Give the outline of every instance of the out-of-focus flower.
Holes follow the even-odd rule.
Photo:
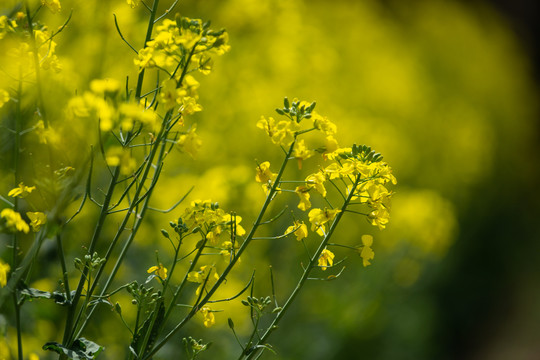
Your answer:
[[[4,263],[1,259],[0,262],[0,287],[2,287],[6,286],[7,282],[7,274],[10,270],[10,265],[6,263]]]
[[[361,239],[363,246],[360,252],[360,256],[362,257],[363,261],[363,267],[367,266],[371,264],[370,262],[374,257],[374,253],[371,247],[371,246],[373,242],[373,237],[370,235],[363,235],[362,234]]]
[[[6,90],[2,89],[0,89],[0,108],[1,108],[10,100],[10,96],[8,92]]]
[[[47,221],[47,217],[44,213],[40,212],[27,212],[26,214],[30,220],[30,227],[31,225],[33,231],[36,232],[40,229],[42,225],[44,225]]]
[[[179,141],[178,139],[178,144],[181,150],[182,151],[189,154],[193,158],[195,157],[202,145],[202,141],[196,133],[196,125],[194,124],[189,131],[185,134],[180,136]]]
[[[30,229],[27,223],[22,219],[20,214],[12,209],[7,208],[0,211],[0,217],[5,219],[6,223],[6,227],[12,231],[18,231],[28,233]]]
[[[25,185],[21,182],[18,187],[13,189],[8,192],[8,196],[12,197],[16,197],[23,198],[30,194],[30,193],[37,188],[34,186],[30,187]]]
[[[202,308],[201,309],[200,311],[203,316],[203,322],[204,326],[208,328],[214,325],[215,323],[215,317],[212,310],[208,307],[206,306]]]
[[[59,0],[41,0],[41,3],[44,5],[54,14],[58,13],[61,9],[61,4]]]

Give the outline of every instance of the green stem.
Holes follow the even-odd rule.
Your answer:
[[[146,47],[146,43],[151,39],[155,16],[159,4],[159,0],[155,0],[153,6],[148,23],[147,31],[143,47]],[[153,149],[156,149],[159,143],[159,135],[158,140],[153,148],[149,157],[147,165],[143,177],[142,175],[143,182],[136,191],[136,199],[143,187],[144,181],[152,165],[152,161],[156,151]],[[134,205],[138,202],[134,200],[130,208],[117,235],[109,248],[108,254],[112,250],[129,219]],[[103,295],[114,277],[125,253],[126,248],[125,246],[101,294]],[[139,74],[135,94],[136,101],[140,100],[144,79],[144,70],[143,68]],[[78,334],[75,337],[71,336],[70,343],[82,333],[88,322],[96,307],[95,305],[90,311],[86,319],[77,331],[72,331],[72,332]],[[88,296],[89,298],[95,289],[97,282],[103,271],[105,263],[103,264],[96,275],[96,278]],[[84,309],[80,309],[75,325],[71,328],[75,330],[81,318]],[[105,216],[108,215],[109,207],[109,202],[103,203],[102,214],[105,212]],[[130,237],[127,242],[130,243],[139,226],[140,222],[137,222]],[[116,184],[119,172],[119,166],[115,170],[114,183]],[[82,289],[81,283],[80,281],[78,289]],[[114,187],[111,182],[109,190]],[[108,261],[108,255],[104,258]],[[112,194],[112,192],[108,192],[107,195]],[[143,216],[141,212],[141,220]],[[144,207],[142,213],[145,210]]]
[[[143,357],[142,360],[148,360],[175,334],[184,326],[211,297],[219,287],[225,280],[227,276],[234,266],[242,254],[253,239],[255,233],[261,223],[264,216],[269,205],[277,191],[279,183],[288,162],[289,158],[292,153],[296,141],[296,137],[286,154],[280,169],[263,205],[258,216],[245,240],[237,251],[236,255],[225,269],[219,278],[203,299],[188,313],[184,319],[171,330],[150,352]]]
[[[263,344],[273,331],[276,329],[279,322],[289,308],[308,279],[309,275],[318,262],[320,255],[327,245],[328,242],[332,236],[354,194],[354,191],[350,191],[349,195],[343,204],[340,212],[336,216],[327,234],[326,235],[308,264],[295,288],[285,303],[263,335],[254,346],[257,346]],[[253,358],[258,353],[258,348],[255,348],[247,357],[248,360]],[[357,175],[353,188],[354,190],[360,181],[360,175]],[[243,353],[240,359],[244,357]]]
[[[106,282],[101,291],[100,296],[104,296],[112,282],[125,256],[139,229],[146,212],[151,195],[160,174],[160,166],[158,166],[151,183],[144,202],[130,234],[123,247],[113,268]],[[153,161],[158,149],[161,150],[156,163],[161,164],[163,156],[165,155],[165,142],[161,141],[166,134],[162,134],[168,117],[164,118],[161,132],[150,152],[144,172],[142,176],[143,180],[147,178],[149,172],[152,167]],[[140,193],[144,187],[144,180],[137,188],[129,209],[111,245],[115,245],[126,225],[130,215],[133,211],[138,202]],[[76,332],[76,338],[80,335],[88,323],[88,321],[95,311],[97,305],[93,305],[86,318],[80,327]],[[99,276],[103,273],[105,262],[96,275],[94,283],[87,296],[90,297],[95,290]],[[77,319],[78,324],[82,315],[83,309],[80,310]],[[112,250],[110,246],[108,255]],[[108,258],[106,255],[105,259],[107,262]]]
[[[69,285],[68,273],[66,264],[65,259],[65,255],[63,250],[62,241],[59,233],[58,235],[57,233],[56,238],[58,254],[61,262],[62,271],[64,282],[64,287],[66,294],[66,298],[68,303],[71,303],[71,295]]]
[[[90,264],[87,262],[83,269],[79,282],[79,283],[72,301],[69,307],[63,341],[66,346],[70,346],[74,340],[73,336],[73,332],[78,322],[73,323],[75,311],[83,290],[85,282],[87,280]],[[108,214],[109,205],[112,198],[117,180],[120,173],[120,168],[117,166],[111,178],[104,202],[101,208],[101,211],[87,253],[92,256],[98,239],[101,233],[106,218]]]
[[[145,40],[143,46],[145,48],[147,42],[151,40],[153,31],[154,21],[158,8],[159,0],[155,0],[152,9],[149,20]],[[137,86],[135,94],[135,98],[137,102],[141,99],[141,95],[144,79],[145,71],[144,67],[140,72],[138,77]]]
[[[15,132],[14,170],[14,178],[15,186],[18,186],[20,180],[20,141],[22,126],[22,113],[21,109],[22,95],[22,69],[20,66],[19,71],[19,79],[17,93],[18,99],[16,109]],[[18,298],[17,281],[13,290],[13,298],[17,335],[17,348],[19,360],[23,360],[22,332],[20,318],[21,305],[19,303]],[[17,269],[18,265],[18,237],[15,231],[12,238],[12,269]],[[14,211],[19,212],[19,202],[17,196],[14,199]]]
[[[32,17],[30,13],[30,9],[27,0],[25,3],[29,34],[30,36],[30,43],[33,53],[33,57],[34,65],[36,73],[36,87],[38,98],[38,108],[44,121],[45,128],[49,127],[48,126],[48,120],[46,114],[46,110],[44,104],[42,87],[40,79],[40,65],[39,61],[38,48],[36,43],[32,21],[33,21]]]

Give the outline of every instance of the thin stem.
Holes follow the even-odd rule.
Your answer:
[[[36,42],[32,21],[32,17],[30,13],[30,9],[27,0],[25,4],[28,23],[28,29],[30,37],[30,43],[33,53],[33,57],[36,74],[36,87],[38,98],[39,104],[38,109],[39,109],[43,119],[45,128],[49,127],[48,126],[48,120],[46,114],[46,110],[44,104],[42,87],[40,79],[40,63],[38,53],[38,48]]]
[[[106,218],[108,214],[108,208],[114,192],[116,182],[120,172],[120,168],[116,167],[112,177],[111,177],[108,190],[102,206],[100,214],[87,253],[92,256],[98,239],[100,236]],[[63,341],[64,344],[69,346],[74,339],[73,336],[73,331],[77,324],[77,322],[73,323],[75,310],[82,293],[88,274],[89,264],[87,263],[82,273],[72,302],[69,308],[66,323]]]
[[[242,254],[253,239],[254,235],[262,221],[268,207],[278,189],[278,185],[283,175],[290,156],[292,152],[297,139],[295,138],[286,155],[274,182],[258,215],[258,216],[245,240],[241,245],[237,252],[236,256],[230,262],[212,288],[208,292],[206,296],[187,314],[182,321],[178,324],[147,354],[143,358],[143,360],[150,359],[160,348],[164,346],[166,342],[184,326],[211,297],[214,293],[225,280],[227,276],[234,266]]]
[[[61,239],[60,234],[57,234],[56,237],[58,254],[61,262],[62,272],[64,280],[64,286],[68,303],[71,303],[71,295],[69,286],[68,275],[63,248]]]
[[[150,17],[148,23],[147,31],[144,43],[142,48],[146,48],[147,42],[151,40],[153,30],[154,22],[158,7],[159,0],[155,0],[152,9],[150,13]],[[143,68],[140,72],[138,77],[136,90],[135,95],[135,99],[137,103],[141,99],[141,95],[144,79],[145,69]]]
[[[340,212],[336,216],[328,232],[320,244],[318,249],[312,257],[309,264],[304,271],[301,278],[293,291],[266,331],[255,346],[263,344],[273,331],[276,329],[279,322],[293,302],[309,277],[310,273],[316,265],[321,254],[332,236],[354,194],[352,190],[344,202]],[[258,351],[256,347],[247,357],[247,359],[252,359]],[[355,188],[358,184],[360,179],[360,175],[357,175],[354,184]]]

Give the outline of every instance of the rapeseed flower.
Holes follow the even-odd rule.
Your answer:
[[[6,286],[7,282],[7,274],[10,270],[10,265],[6,263],[4,263],[1,259],[0,262],[0,287],[2,287]]]
[[[302,161],[311,157],[316,153],[312,150],[311,150],[306,147],[303,139],[300,140],[296,142],[293,150],[292,157],[296,158],[298,162],[298,168],[301,169],[302,167]]]
[[[41,0],[42,5],[44,5],[54,14],[58,13],[61,9],[61,4],[59,0]]]
[[[6,223],[6,227],[12,231],[18,231],[28,233],[30,229],[27,223],[22,219],[20,214],[12,209],[7,208],[0,211],[0,218],[4,218]]]
[[[33,231],[36,232],[40,229],[42,225],[44,225],[47,221],[47,217],[44,213],[40,212],[27,212],[26,214],[30,220],[30,227],[31,225]]]
[[[298,207],[300,210],[305,211],[311,207],[311,202],[308,200],[310,199],[309,188],[303,185],[302,185],[295,188],[295,193],[299,196],[300,200]]]
[[[214,325],[215,323],[215,317],[212,310],[209,307],[205,306],[204,307],[200,309],[200,311],[203,316],[203,322],[204,326],[208,328]]]
[[[325,174],[323,172],[319,171],[319,172],[309,175],[306,179],[306,183],[309,189],[310,188],[314,188],[324,197],[326,197],[327,192],[325,186],[324,188],[324,183],[326,180]]]
[[[165,280],[167,277],[167,268],[164,267],[162,263],[159,263],[159,265],[150,267],[147,271],[147,273],[152,273],[152,272],[162,280]]]
[[[277,174],[271,172],[270,169],[270,162],[266,161],[257,166],[256,171],[257,171],[255,179],[258,182],[263,183],[267,183],[274,180],[276,178]]]
[[[1,108],[10,100],[10,96],[8,92],[6,90],[2,89],[0,89],[0,108]]]
[[[206,266],[201,266],[199,271],[193,271],[188,273],[187,281],[198,283],[200,284],[196,291],[196,295],[199,295],[202,289],[204,283],[206,282],[206,285],[211,286],[211,283],[220,279],[214,266],[210,265],[204,265]]]
[[[36,187],[34,186],[28,187],[30,186],[26,186],[21,182],[18,187],[17,187],[13,189],[8,192],[8,196],[12,197],[16,197],[23,198],[30,194],[32,191],[36,189]]]
[[[300,241],[308,236],[308,231],[307,227],[304,223],[302,220],[302,222],[298,221],[294,221],[294,224],[286,229],[285,234],[289,234],[293,232],[296,237],[297,241]]]
[[[194,124],[189,131],[185,134],[180,136],[179,141],[178,139],[178,144],[181,150],[182,151],[189,154],[193,158],[195,157],[202,145],[202,141],[196,133],[196,124]]]
[[[325,236],[326,231],[324,224],[334,219],[335,217],[342,210],[334,209],[326,209],[322,210],[322,209],[315,208],[310,211],[308,215],[310,221],[312,225],[310,230],[315,231],[321,236]]]
[[[363,235],[362,234],[361,239],[363,246],[360,252],[360,256],[362,257],[363,261],[363,266],[365,267],[371,264],[370,262],[374,257],[374,253],[371,247],[371,246],[373,242],[373,237],[370,235]]]
[[[318,267],[319,265],[324,272],[328,267],[334,266],[333,265],[333,260],[335,256],[336,255],[329,250],[325,248],[322,252],[318,260]]]

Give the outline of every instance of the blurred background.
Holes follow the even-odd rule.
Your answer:
[[[383,232],[351,217],[338,235],[341,242],[355,245],[362,234],[373,234],[375,257],[371,266],[363,268],[361,258],[335,252],[348,266],[337,281],[310,283],[270,341],[279,355],[265,354],[263,359],[540,359],[540,295],[539,166],[538,26],[533,15],[539,12],[535,1],[447,1],[245,0],[183,0],[177,9],[183,16],[212,20],[213,28],[227,28],[232,51],[217,60],[213,74],[200,79],[200,102],[205,110],[196,116],[203,147],[195,159],[175,154],[169,161],[155,198],[156,206],[165,208],[194,185],[190,199],[209,198],[242,215],[245,228],[251,223],[265,195],[254,181],[255,160],[279,163],[281,154],[255,125],[261,115],[273,117],[284,96],[317,102],[317,111],[337,124],[339,145],[367,144],[383,154],[397,178],[390,225]],[[115,13],[125,36],[138,47],[142,46],[144,9],[132,10],[122,1],[63,2],[61,15],[48,15],[43,22],[58,25],[74,10],[68,30],[57,38],[57,52],[64,68],[55,85],[67,93],[86,88],[90,78],[112,77],[122,81],[128,68],[135,77],[130,50],[118,38],[111,13]],[[243,264],[246,272],[257,264],[261,279],[268,275],[267,264],[273,264],[277,282],[285,294],[301,271],[296,251],[285,248],[283,243],[259,243]],[[217,315],[218,325],[211,331],[194,327],[191,332],[215,343],[205,358],[231,358],[238,353],[224,316]],[[180,212],[153,220],[156,227],[141,232],[140,248],[132,253],[133,264],[156,245],[150,239]],[[87,231],[82,223],[75,234]],[[295,208],[297,199],[291,199],[290,208]]]

